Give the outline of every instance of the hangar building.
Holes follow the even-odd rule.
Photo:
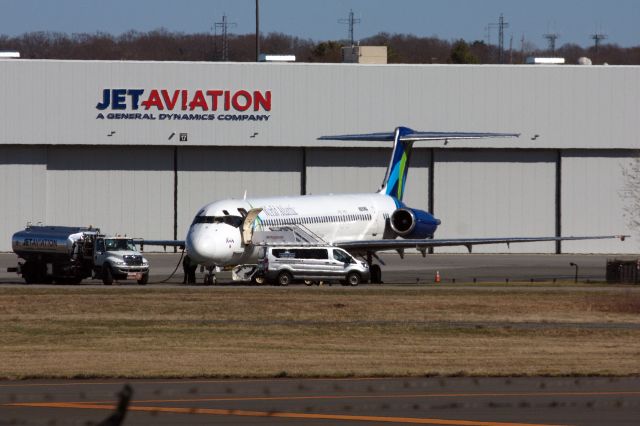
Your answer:
[[[435,237],[546,236],[632,233],[625,220],[624,175],[638,154],[640,129],[640,67],[624,66],[389,65],[270,63],[222,63],[10,60],[0,61],[0,218],[0,251],[11,251],[11,234],[31,223],[100,226],[104,231],[154,239],[183,239],[194,215],[206,202],[231,197],[375,191],[381,183],[391,151],[390,143],[318,141],[320,135],[390,131],[401,124],[418,130],[520,132],[520,138],[421,143],[414,148],[405,201],[413,207],[430,210],[443,221]],[[639,253],[640,237],[622,242],[615,240],[485,246],[476,247],[477,252]],[[436,252],[465,251],[459,248],[442,248]]]

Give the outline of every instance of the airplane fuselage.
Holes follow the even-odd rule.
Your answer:
[[[186,250],[191,259],[204,266],[224,266],[255,263],[257,259],[256,246],[242,244],[241,225],[243,216],[253,208],[263,208],[254,223],[254,230],[267,230],[281,226],[296,225],[302,226],[329,244],[344,241],[384,239],[388,217],[403,204],[389,195],[378,193],[361,194],[311,195],[303,196],[238,199],[228,199],[214,202],[204,206],[197,214],[186,236]],[[437,225],[434,218],[434,232]]]

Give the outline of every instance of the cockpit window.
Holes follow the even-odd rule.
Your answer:
[[[194,219],[192,224],[204,223],[213,224],[226,224],[237,228],[240,227],[243,221],[243,218],[239,216],[205,216],[197,215]]]

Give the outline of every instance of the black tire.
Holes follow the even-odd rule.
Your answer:
[[[370,266],[370,273],[371,277],[370,280],[372,284],[381,284],[382,282],[382,272],[380,266],[376,264],[374,264]]]
[[[150,274],[146,273],[142,275],[141,279],[137,280],[137,283],[140,285],[146,285],[148,282],[149,275]]]
[[[36,284],[37,282],[37,278],[35,274],[33,272],[29,271],[25,271],[22,275],[24,280],[26,284]]]
[[[22,273],[23,278],[26,284],[33,284],[44,283],[44,278],[40,267],[36,263],[32,262],[27,262],[21,267]]]
[[[266,282],[266,278],[263,276],[265,275],[254,275],[251,280],[252,284],[257,285],[264,285]]]
[[[346,280],[347,284],[351,286],[355,286],[359,285],[361,281],[361,277],[359,273],[355,272],[349,272],[351,273],[347,274]]]
[[[217,279],[215,275],[213,274],[205,274],[204,279],[204,285],[208,286],[217,284]]]
[[[102,280],[104,285],[112,285],[114,280],[112,271],[110,265],[106,264],[104,266],[103,264],[102,275]]]
[[[293,277],[292,276],[289,272],[283,271],[278,275],[277,280],[278,285],[283,286],[287,286],[293,281]]]

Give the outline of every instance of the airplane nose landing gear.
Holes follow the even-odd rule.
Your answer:
[[[208,266],[205,271],[203,284],[206,285],[214,285],[218,282],[215,275],[215,271],[216,267],[214,266]]]

